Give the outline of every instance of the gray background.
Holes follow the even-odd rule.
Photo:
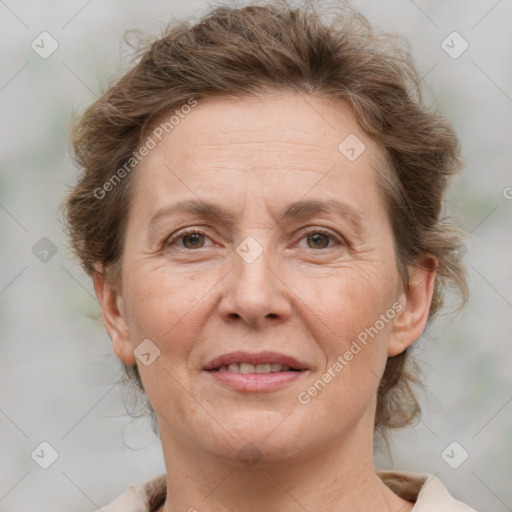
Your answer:
[[[87,511],[106,504],[130,485],[164,472],[161,448],[144,419],[133,420],[126,414],[119,384],[120,368],[101,323],[91,318],[98,310],[90,281],[71,258],[58,218],[57,206],[77,175],[68,154],[67,131],[71,114],[83,110],[118,72],[128,50],[119,44],[125,30],[133,28],[156,34],[173,16],[198,15],[208,9],[208,4],[200,1],[81,0],[63,1],[28,1],[0,0],[0,100],[2,131],[0,142],[0,333],[1,337],[0,406],[0,511]],[[463,225],[471,235],[467,243],[471,299],[461,315],[442,318],[416,346],[427,375],[428,394],[422,398],[424,413],[419,425],[396,434],[392,461],[378,454],[377,466],[437,474],[455,496],[481,511],[512,512],[512,368],[511,345],[512,317],[512,175],[511,171],[512,77],[512,0],[453,1],[397,0],[383,2],[353,1],[379,28],[404,35],[409,41],[429,96],[450,116],[462,141],[467,168],[451,187],[449,206],[457,211]],[[45,440],[59,453],[56,462],[45,471],[32,460],[31,452]],[[43,30],[49,32],[60,47],[44,60],[30,46]],[[455,60],[440,45],[455,30],[469,43],[469,48]],[[440,454],[454,441],[460,444],[450,453],[452,465],[466,450],[470,457],[457,469],[452,469]],[[40,252],[51,249],[53,243],[57,254]],[[455,51],[462,41],[454,41]]]

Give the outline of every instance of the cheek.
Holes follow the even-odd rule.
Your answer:
[[[330,279],[330,286],[319,287],[320,291],[310,304],[315,304],[317,323],[317,340],[321,342],[325,357],[325,367],[320,369],[319,376],[323,382],[327,381],[330,391],[323,396],[329,401],[331,392],[337,395],[333,402],[342,408],[342,402],[351,403],[358,397],[369,396],[375,392],[387,360],[387,344],[392,328],[394,313],[392,306],[395,301],[394,281],[385,278],[383,273],[343,270],[338,272],[338,277]]]
[[[360,268],[345,268],[337,269],[329,276],[324,279],[309,280],[303,277],[300,282],[310,285],[308,303],[333,337],[334,347],[342,341],[350,341],[366,328],[372,326],[378,320],[380,315],[390,309],[396,297],[395,291],[394,280],[384,277],[386,273],[383,268],[376,271],[368,265],[361,265]],[[389,328],[389,322],[385,326]],[[338,348],[343,349],[343,345]]]
[[[131,331],[149,337],[153,336],[157,339],[161,339],[162,334],[173,329],[173,326],[179,326],[179,321],[183,318],[200,302],[202,285],[194,276],[182,276],[164,265],[158,266],[146,264],[127,265],[125,274],[127,305],[127,316]]]
[[[201,338],[201,322],[198,318],[210,314],[206,311],[207,301],[203,300],[206,291],[212,287],[213,283],[209,284],[206,279],[197,279],[193,276],[181,276],[167,269],[140,265],[126,266],[126,295],[129,299],[127,305],[127,318],[132,344],[134,348],[143,340],[148,339],[154,343],[160,352],[157,358],[148,366],[138,362],[139,371],[146,394],[156,411],[172,410],[174,414],[184,417],[194,413],[194,405],[187,390],[191,388],[191,375],[187,367],[187,361],[194,346],[194,341]]]
[[[201,323],[198,318],[208,314],[206,310],[207,304],[205,297],[206,291],[212,287],[214,283],[209,283],[209,278],[199,279],[193,276],[180,275],[163,268],[149,268],[151,265],[135,265],[131,267],[127,266],[126,295],[128,299],[126,313],[132,344],[134,348],[144,339],[149,339],[160,349],[159,364],[155,368],[139,365],[141,377],[144,382],[147,373],[155,373],[155,369],[161,366],[159,373],[165,374],[164,366],[174,375],[179,376],[181,382],[187,378],[187,359],[194,345],[193,341],[201,338]]]

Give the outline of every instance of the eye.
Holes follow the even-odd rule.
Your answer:
[[[335,236],[329,231],[322,228],[316,227],[304,233],[302,239],[306,239],[308,244],[308,248],[319,249],[324,249],[328,248],[329,244],[329,239],[333,240],[342,245],[346,245],[336,236]]]
[[[176,245],[176,242],[180,241],[183,243],[177,249],[193,250],[200,249],[205,247],[205,239],[212,240],[207,236],[203,232],[196,228],[192,228],[187,230],[179,232],[169,237],[165,243],[164,248],[170,248]],[[346,245],[341,239],[333,234],[329,231],[319,227],[316,227],[302,234],[301,240],[306,239],[308,244],[308,248],[324,250],[329,247],[329,241],[333,241],[343,246]]]
[[[204,233],[197,229],[190,229],[188,230],[179,232],[169,238],[165,243],[165,248],[175,245],[175,241],[182,240],[184,245],[178,248],[193,250],[203,248],[204,244],[204,238],[210,239]]]

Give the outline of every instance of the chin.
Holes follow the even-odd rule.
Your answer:
[[[308,449],[308,432],[314,431],[314,439],[318,440],[318,429],[311,429],[311,424],[309,420],[309,426],[297,424],[295,413],[285,409],[286,412],[260,411],[238,413],[220,422],[227,429],[220,432],[218,424],[212,425],[215,435],[210,432],[199,437],[210,444],[206,448],[209,452],[219,457],[232,461],[238,461],[247,466],[258,462],[258,466],[263,466],[269,463],[285,462],[298,456]]]

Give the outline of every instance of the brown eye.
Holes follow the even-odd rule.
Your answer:
[[[202,234],[198,233],[191,233],[193,234],[186,235],[181,237],[183,241],[183,244],[186,248],[191,249],[196,249],[201,247],[204,243],[204,239],[203,239],[201,244],[201,239],[204,238]],[[187,239],[190,243],[188,244],[186,243]]]
[[[329,243],[329,239],[330,237],[324,233],[323,233],[317,232],[319,233],[315,233],[308,235],[307,236],[308,242],[311,242],[312,246],[309,248],[323,249],[328,247]]]
[[[346,246],[346,244],[342,238],[335,235],[331,232],[319,227],[317,227],[304,233],[301,240],[306,240],[307,249],[312,249],[323,250],[332,247],[333,245]],[[335,243],[330,245],[329,245],[331,241]]]
[[[196,230],[188,230],[190,231],[181,232],[176,234],[169,238],[165,245],[166,248],[175,248],[174,246],[178,245],[177,249],[184,249],[193,250],[203,248],[205,245],[205,239],[210,239],[200,231]],[[181,244],[177,243],[181,241]]]

